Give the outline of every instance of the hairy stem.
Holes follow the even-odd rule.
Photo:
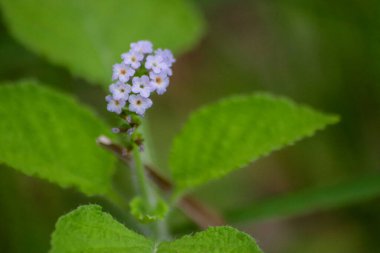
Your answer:
[[[157,203],[156,193],[153,188],[149,184],[145,168],[142,162],[139,147],[136,145],[134,145],[132,150],[134,163],[137,179],[138,189],[138,193],[146,204],[149,210],[150,211],[154,211],[156,207]],[[167,228],[166,219],[152,223],[150,227],[152,234],[157,240],[161,240],[165,239],[169,236]]]
[[[153,209],[155,205],[155,201],[151,193],[151,190],[147,181],[147,176],[146,178],[145,170],[142,163],[139,149],[137,145],[133,145],[133,157],[136,175],[137,177],[137,184],[138,190],[139,195],[143,198],[144,202],[148,204],[149,208]]]

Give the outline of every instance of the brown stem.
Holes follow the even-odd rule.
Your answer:
[[[183,196],[178,202],[178,207],[195,223],[201,228],[206,228],[209,226],[219,226],[225,224],[225,221],[221,214],[211,208],[205,204],[191,196]],[[129,166],[131,161],[130,155],[127,149],[121,146],[114,143],[108,138],[104,136],[101,136],[97,139],[97,143],[102,147],[108,150],[113,152],[118,158],[124,162]],[[148,165],[144,165],[150,179],[162,190],[167,193],[171,193],[173,186],[171,182],[157,172],[153,167]]]

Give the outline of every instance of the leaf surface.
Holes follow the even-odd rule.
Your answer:
[[[101,207],[96,205],[87,205],[78,208],[72,212],[60,218],[56,225],[56,229],[52,236],[52,247],[50,253],[69,253],[73,252],[90,253],[104,253],[108,252],[117,253],[152,253],[154,245],[152,241],[130,230],[112,218],[109,214],[102,212]]]
[[[143,39],[150,40],[158,47],[163,47],[171,49],[176,53],[180,53],[192,47],[199,39],[203,30],[203,21],[199,13],[188,0],[167,0],[163,1],[149,0],[111,0],[103,1],[81,0],[0,0],[4,18],[14,36],[27,47],[44,56],[54,63],[66,67],[75,74],[94,82],[99,82],[105,85],[110,85],[112,65],[121,61],[120,54],[129,50],[129,43]]]
[[[262,252],[252,237],[231,227],[225,226],[219,227],[211,227],[205,231],[199,232],[192,236],[185,236],[173,242],[166,242],[159,244],[158,253],[175,253],[179,252],[184,253],[205,253],[203,252],[212,253],[237,253],[235,252],[244,253],[262,253]]]
[[[16,84],[6,84],[0,86],[0,161],[5,164],[28,175],[37,176],[58,184],[63,187],[75,186],[88,195],[101,194],[107,194],[111,188],[111,179],[114,170],[115,158],[96,144],[96,137],[109,131],[108,127],[91,111],[66,95],[32,82],[24,82]]]
[[[337,122],[338,117],[321,113],[307,107],[298,105],[285,98],[280,98],[265,94],[245,96],[239,96],[223,100],[215,104],[204,107],[192,114],[190,118],[180,133],[175,139],[172,147],[169,162],[174,181],[179,191],[194,187],[224,176],[232,171],[240,168],[257,159],[283,147],[291,144],[305,137],[312,136],[316,130],[323,129],[327,125]]]

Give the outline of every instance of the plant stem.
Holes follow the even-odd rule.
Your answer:
[[[135,168],[137,179],[138,190],[141,197],[143,198],[144,202],[148,204],[150,208],[154,209],[155,201],[154,197],[151,193],[151,190],[147,181],[144,166],[143,166],[140,154],[139,148],[137,145],[133,145],[133,155]]]
[[[140,152],[138,146],[134,144],[132,152],[133,152],[133,156],[135,168],[136,175],[137,179],[138,193],[146,204],[149,211],[154,211],[156,207],[157,203],[156,194],[153,189],[149,184],[146,174],[145,168],[142,162]],[[161,240],[165,239],[169,236],[167,229],[166,219],[155,222],[150,225],[152,234],[157,240]]]

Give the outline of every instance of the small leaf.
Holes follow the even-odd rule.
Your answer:
[[[197,233],[192,236],[186,236],[173,242],[164,242],[159,245],[158,253],[206,253],[238,253],[263,253],[260,249],[253,238],[246,234],[230,227],[225,226],[223,227],[212,227],[202,232]]]
[[[120,54],[129,50],[129,43],[144,39],[151,40],[158,47],[169,48],[176,53],[180,53],[192,47],[199,39],[203,31],[203,21],[200,15],[189,0],[168,0],[164,1],[150,0],[125,1],[121,0],[109,0],[103,1],[81,0],[0,0],[3,16],[13,35],[28,48],[46,57],[52,62],[66,67],[72,72],[91,81],[108,85],[111,78],[112,65],[117,61],[121,61]]]
[[[68,253],[66,252],[97,253],[109,252],[116,253],[152,253],[154,245],[152,241],[128,229],[124,226],[113,219],[111,215],[102,212],[101,207],[96,205],[89,205],[80,207],[68,214],[60,218],[56,225],[56,229],[52,236],[51,245],[52,247],[50,253]]]
[[[228,214],[230,222],[245,223],[268,219],[289,217],[297,215],[301,215],[317,211],[326,210],[361,201],[376,197],[380,195],[380,175],[362,176],[361,177],[334,185],[323,187],[316,187],[289,194],[282,196],[275,197],[271,199],[256,203],[241,209],[233,211]]]
[[[166,203],[163,200],[159,199],[154,210],[149,210],[149,208],[146,204],[141,197],[136,197],[130,202],[131,214],[142,223],[150,223],[158,220],[162,220],[164,218],[168,211],[168,207]]]
[[[238,169],[259,158],[305,137],[313,135],[316,130],[323,129],[326,125],[336,123],[339,119],[335,116],[323,114],[306,107],[297,105],[286,99],[263,94],[247,96],[239,96],[224,100],[212,105],[205,107],[194,113],[174,141],[169,161],[177,191],[180,191],[203,184],[213,179],[219,178],[234,170]]]
[[[28,175],[34,175],[58,184],[63,187],[76,186],[83,192],[90,195],[97,194],[107,194],[111,188],[111,178],[113,174],[115,158],[110,154],[96,145],[96,138],[109,130],[103,122],[89,110],[69,97],[45,87],[31,82],[25,82],[12,85],[0,85],[0,161]]]

